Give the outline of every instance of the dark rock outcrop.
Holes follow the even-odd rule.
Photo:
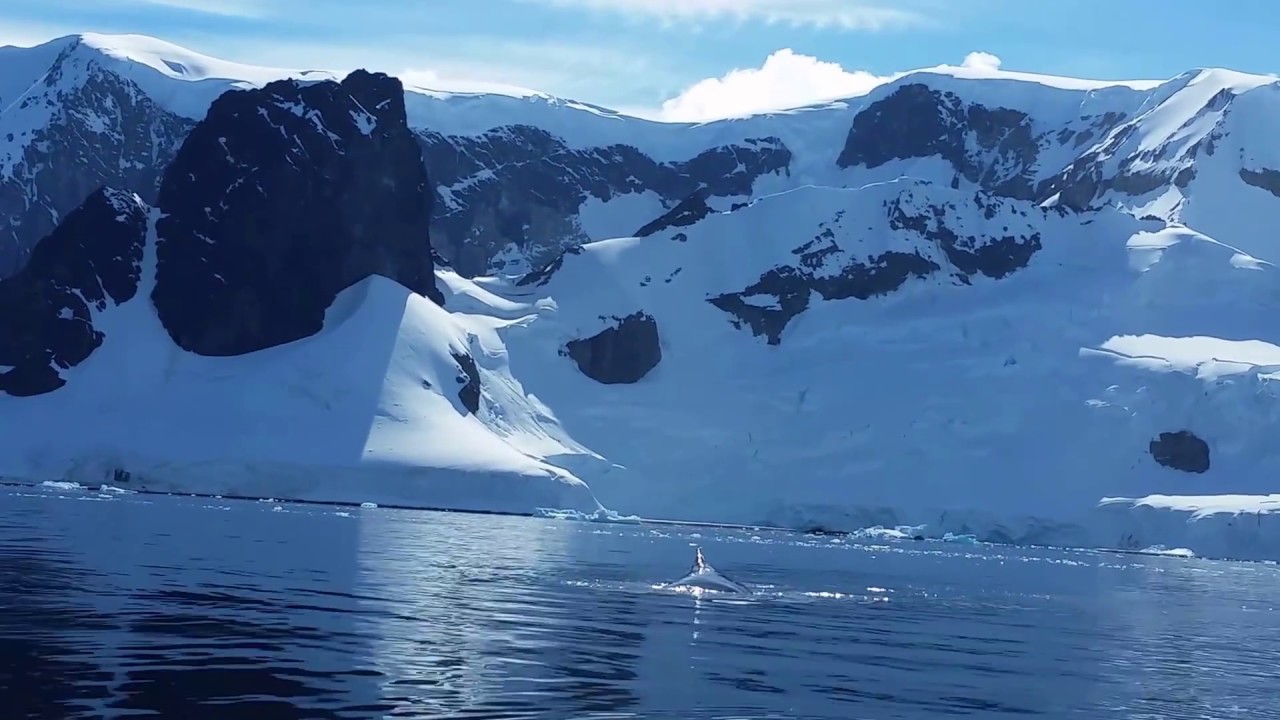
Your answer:
[[[690,226],[705,218],[715,211],[707,203],[707,190],[699,190],[680,202],[671,210],[642,227],[633,234],[638,237],[647,237],[667,229]]]
[[[416,139],[408,127],[401,82],[384,75],[355,71],[340,83],[278,81],[259,89],[227,92],[214,102],[205,120],[194,129],[166,171],[157,203],[164,214],[158,222],[158,278],[152,298],[164,327],[180,347],[198,354],[220,356],[243,354],[307,337],[321,329],[325,311],[340,291],[371,274],[382,275],[440,303],[444,301],[435,283],[429,232],[433,196]]]
[[[90,196],[49,235],[36,245],[26,266],[16,274],[0,282],[0,391],[25,397],[50,392],[66,384],[59,371],[82,363],[102,344],[105,334],[94,326],[94,313],[133,299],[138,289],[148,224],[148,207],[132,194],[103,188]]]
[[[903,85],[887,96],[871,104],[856,116],[837,163],[842,169],[861,165],[873,169],[892,161],[937,156],[947,161],[965,178],[996,194],[1028,200],[1036,196],[1036,187],[1029,177],[1039,158],[1041,140],[1033,131],[1030,118],[1021,111],[966,103],[956,95],[916,83]]]
[[[0,143],[17,142],[23,149],[9,169],[0,157],[0,278],[11,276],[25,264],[33,247],[96,190],[105,186],[135,192],[148,204],[154,201],[164,169],[195,122],[169,112],[150,99],[134,82],[101,66],[101,54],[76,39],[61,52],[36,85],[23,97],[0,100],[0,109],[21,128],[24,115],[41,122],[10,136],[0,135]]]
[[[1110,128],[1100,125],[1098,134],[1106,139],[1075,159],[1056,177],[1045,183],[1039,194],[1046,199],[1058,193],[1062,205],[1078,210],[1093,208],[1109,191],[1132,196],[1144,195],[1172,185],[1184,190],[1195,179],[1197,161],[1203,156],[1214,156],[1224,131],[1219,127],[1207,133],[1199,141],[1187,143],[1183,132],[1207,121],[1217,124],[1218,120],[1208,117],[1223,112],[1237,98],[1233,91],[1225,89],[1212,96],[1209,101],[1162,142],[1139,150],[1125,147],[1140,129],[1139,123],[1117,124]],[[1240,176],[1245,182],[1266,189],[1265,174],[1242,169]],[[1109,113],[1105,120],[1124,118],[1116,113]]]
[[[618,324],[589,338],[570,341],[566,345],[563,353],[574,360],[583,374],[603,384],[629,384],[638,382],[659,364],[662,356],[657,321],[647,313],[640,311],[622,318],[614,318]]]
[[[1163,432],[1149,443],[1149,451],[1156,462],[1165,467],[1185,472],[1199,474],[1207,472],[1210,468],[1210,447],[1205,441],[1190,431],[1183,430],[1175,432]]]
[[[942,249],[950,263],[959,271],[957,277],[962,282],[968,284],[971,276],[980,274],[997,280],[1027,266],[1033,255],[1042,248],[1040,233],[1032,233],[1024,237],[1008,234],[996,237],[961,236],[946,225],[945,208],[936,205],[923,211],[904,209],[901,203],[895,202],[888,207],[890,229],[896,231],[909,231],[936,244]],[[985,199],[979,194],[975,194],[973,203],[991,219],[1000,207],[996,198]]]
[[[755,283],[742,291],[713,297],[707,301],[731,315],[734,327],[748,326],[756,337],[765,336],[769,345],[780,345],[782,332],[792,319],[809,308],[811,295],[815,292],[825,300],[836,300],[854,298],[863,300],[895,291],[912,277],[924,277],[940,269],[936,263],[918,254],[893,251],[888,251],[866,262],[850,262],[837,274],[817,277],[795,267],[785,266],[768,271]],[[767,297],[769,304],[759,304]]]
[[[1265,191],[1280,199],[1280,171],[1264,168],[1257,170],[1253,170],[1242,168],[1239,172],[1240,177],[1246,183]]]
[[[582,246],[572,246],[558,255],[551,261],[537,270],[522,277],[516,282],[516,286],[541,286],[547,283],[563,265],[566,256],[579,254],[583,252]]]
[[[670,208],[700,192],[706,197],[750,195],[757,179],[764,175],[788,172],[793,153],[776,137],[753,138],[734,144],[713,147],[682,161],[657,161],[633,145],[619,144],[597,147],[575,147],[545,129],[524,125],[507,125],[476,137],[420,132],[419,139],[439,195],[433,228],[433,243],[461,275],[469,276],[509,270],[498,257],[509,247],[517,247],[533,267],[542,267],[573,245],[606,238],[587,237],[576,217],[587,200],[607,201],[631,193],[653,192]],[[611,230],[612,236],[624,236],[636,228],[621,227]]]
[[[940,156],[957,170],[953,188],[964,178],[992,194],[1023,200],[1043,201],[1057,195],[1062,206],[1082,211],[1109,188],[1136,195],[1176,180],[1176,173],[1158,174],[1139,172],[1133,163],[1165,158],[1172,146],[1164,148],[1156,155],[1130,157],[1114,178],[1106,176],[1101,168],[1109,157],[1115,156],[1135,126],[1124,125],[1126,114],[1114,111],[1078,117],[1076,127],[1036,128],[1032,118],[1021,110],[970,103],[952,92],[938,90],[921,83],[909,83],[874,102],[856,116],[837,163],[841,167],[878,167],[892,161]],[[1046,168],[1040,167],[1047,148],[1069,148],[1072,161],[1055,176],[1040,180],[1037,176]],[[1212,155],[1212,142],[1205,151]]]
[[[450,350],[451,357],[458,363],[458,374],[456,378],[459,385],[458,394],[459,399],[463,405],[471,414],[479,413],[481,394],[481,378],[474,358],[466,352],[458,352]]]
[[[922,204],[920,194],[910,189],[883,203],[884,226],[854,231],[846,227],[844,233],[886,233],[900,240],[903,250],[889,250],[871,257],[857,256],[838,244],[836,228],[845,227],[846,211],[838,211],[832,219],[819,224],[820,231],[810,240],[792,250],[797,263],[774,267],[745,289],[708,298],[710,303],[731,316],[734,327],[749,328],[756,337],[765,337],[769,345],[780,345],[783,331],[794,318],[809,308],[814,297],[824,300],[867,299],[892,293],[912,278],[922,278],[945,270],[939,263],[944,256],[954,283],[969,285],[975,275],[999,279],[1027,266],[1042,244],[1039,232],[1014,233],[1006,226],[1001,236],[960,234],[948,225],[949,215],[976,213],[988,222],[1001,214],[1042,215],[1047,211],[979,192],[959,203]],[[926,190],[931,183],[919,181],[915,186]],[[856,246],[858,236],[846,236]],[[935,246],[941,253],[926,250]]]

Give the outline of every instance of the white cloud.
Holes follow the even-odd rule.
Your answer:
[[[789,108],[864,94],[895,76],[879,76],[863,70],[848,71],[838,64],[784,49],[771,54],[759,68],[735,69],[720,77],[704,79],[690,86],[679,95],[663,103],[659,115],[661,119],[673,121],[700,121]]]
[[[999,69],[1002,61],[999,57],[990,53],[978,51],[969,53],[963,60],[962,67],[970,69],[981,70],[989,70],[994,71]]]
[[[669,22],[729,18],[859,30],[880,30],[897,26],[923,24],[928,17],[900,0],[891,4],[861,0],[523,0],[528,2],[565,8],[654,18]]]
[[[704,79],[691,85],[678,95],[664,102],[657,112],[629,111],[633,113],[668,121],[696,122],[792,108],[864,95],[880,85],[901,77],[906,73],[879,75],[863,70],[848,70],[839,64],[785,49],[772,53],[760,67],[735,69],[720,77]],[[997,56],[983,52],[972,52],[964,59],[962,67],[968,70],[990,72],[998,71],[1001,61]],[[938,70],[955,69],[943,64]]]
[[[185,13],[257,20],[269,18],[290,10],[291,6],[283,4],[282,0],[93,0],[98,9],[128,9],[132,18],[143,17],[152,17],[149,10],[154,9],[177,11]],[[76,26],[75,32],[95,31],[101,28],[85,27],[83,19],[76,20],[76,11],[83,8],[85,0],[41,0],[46,17],[56,17]],[[12,21],[8,18],[4,18],[5,25]]]
[[[164,7],[197,13],[230,17],[259,18],[268,16],[268,3],[263,0],[120,0],[125,3],[148,5]]]

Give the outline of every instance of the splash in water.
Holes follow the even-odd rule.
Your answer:
[[[695,552],[695,559],[689,571],[685,576],[665,586],[670,589],[681,589],[711,591],[744,594],[749,594],[750,590],[745,586],[721,574],[705,560],[700,546]]]

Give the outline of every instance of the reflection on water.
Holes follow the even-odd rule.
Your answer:
[[[877,545],[777,534],[604,525],[512,518],[327,508],[6,488],[0,491],[0,718],[395,718],[740,717],[847,718],[993,717],[1252,718],[1273,716],[1275,667],[1280,666],[1280,571],[1270,566],[908,542]],[[751,596],[693,595],[659,589],[686,571],[693,545],[702,545],[712,563],[754,589]]]

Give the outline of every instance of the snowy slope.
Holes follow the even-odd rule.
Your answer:
[[[346,290],[330,307],[322,332],[304,340],[236,358],[205,358],[179,350],[161,325],[150,301],[155,267],[154,230],[143,264],[143,285],[134,300],[95,314],[94,325],[107,336],[103,346],[81,365],[63,372],[67,387],[32,399],[0,396],[0,416],[4,417],[7,451],[0,455],[0,477],[23,480],[62,480],[139,489],[345,502],[371,502],[457,509],[527,512],[546,506],[593,512],[599,507],[584,484],[569,473],[521,451],[520,446],[535,447],[547,455],[581,452],[547,413],[540,413],[510,375],[503,348],[488,322],[450,314],[423,297],[376,275]],[[476,354],[485,396],[479,418],[463,409],[457,393],[459,371],[450,351]]]
[[[1046,216],[1035,221],[1044,245],[1025,269],[999,280],[980,278],[960,284],[935,245],[884,232],[884,203],[919,189],[891,184],[854,190],[802,189],[681,230],[684,242],[667,235],[600,242],[570,256],[546,284],[521,300],[540,310],[539,320],[507,340],[525,387],[549,404],[575,438],[623,468],[580,472],[606,506],[650,516],[852,530],[874,525],[923,527],[925,534],[974,533],[986,540],[1141,548],[1160,544],[1239,556],[1280,555],[1277,545],[1194,541],[1188,523],[1155,525],[1097,507],[1103,498],[1216,494],[1263,495],[1273,491],[1280,458],[1270,435],[1278,414],[1279,333],[1269,321],[1280,286],[1273,267],[1196,233],[1111,212]],[[796,253],[841,209],[858,221],[832,227],[843,258],[866,257],[899,244],[933,258],[943,269],[887,296],[811,303],[774,346],[733,325],[707,298],[737,290],[777,264],[803,265]],[[555,346],[639,309],[656,317],[662,340],[662,363],[635,385],[600,386],[551,352]],[[1147,446],[1159,433],[1188,429],[1212,446],[1213,470],[1203,475],[1179,472],[1153,462]],[[966,203],[967,191],[933,191],[931,202],[951,202],[947,216],[978,231],[1015,226],[1030,209],[1013,205],[989,219]]]
[[[1081,191],[1076,202],[1119,204],[1137,215],[1153,215],[1183,223],[1267,260],[1280,260],[1276,245],[1262,229],[1280,219],[1280,175],[1272,175],[1280,165],[1280,147],[1270,132],[1271,120],[1280,110],[1280,80],[1220,70],[1190,72],[1159,88],[1132,118],[1114,128],[1104,139],[1072,163],[1065,173]]]
[[[376,276],[341,294],[317,336],[239,358],[200,358],[177,350],[160,326],[146,295],[94,318],[108,340],[89,360],[66,373],[68,387],[36,398],[0,398],[9,440],[0,475],[120,485],[116,470],[128,468],[130,487],[515,511],[552,506],[594,513],[598,505],[651,517],[851,530],[881,524],[933,536],[971,533],[985,540],[1133,548],[1161,545],[1235,557],[1274,557],[1276,529],[1263,521],[1280,456],[1271,443],[1280,361],[1280,333],[1259,334],[1278,294],[1274,267],[1193,231],[1110,211],[1075,214],[906,179],[854,189],[803,187],[649,236],[592,243],[536,282],[463,278],[445,268],[438,272],[447,310]],[[584,375],[560,349],[637,311],[656,318],[663,348],[660,364],[635,384],[603,385]],[[712,300],[750,288],[760,277],[788,269],[811,285],[808,301],[771,343]],[[1213,468],[1203,475],[1157,465],[1146,446],[1159,432],[1191,430],[1212,445]],[[1040,244],[1023,266],[997,278],[947,249],[980,250],[1005,235]],[[857,269],[882,266],[887,253],[909,254],[933,265],[881,294],[858,298]],[[484,394],[481,413],[469,415],[459,406],[453,352],[468,351],[479,364]],[[1236,511],[1259,507],[1257,530],[1241,535]],[[900,217],[931,217],[933,225],[894,229]],[[780,297],[745,294],[759,308],[781,308]]]

